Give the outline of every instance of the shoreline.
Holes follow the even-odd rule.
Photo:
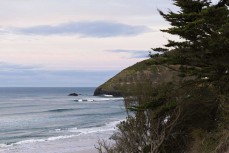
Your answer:
[[[90,88],[81,89],[76,88],[78,92],[83,94],[77,97],[70,97],[65,94],[73,89],[57,88],[52,89],[34,88],[19,89],[17,88],[4,88],[2,96],[0,97],[0,101],[2,108],[0,114],[1,127],[0,153],[93,153],[98,152],[94,146],[97,146],[99,140],[109,141],[109,139],[116,130],[116,125],[126,119],[126,112],[123,103],[123,99],[119,98],[96,97],[92,96],[92,89]],[[75,99],[87,99],[87,102],[76,102]],[[93,98],[93,102],[89,101]]]
[[[82,135],[78,137],[69,138],[52,141],[48,141],[32,143],[27,143],[18,145],[14,145],[7,147],[0,148],[0,153],[48,153],[96,153],[97,151],[95,147],[96,146],[99,139],[101,139],[108,140],[110,136],[111,136],[113,132],[107,132],[103,133],[99,132],[100,133]]]
[[[86,150],[85,150],[74,152],[75,153],[95,153],[99,152],[95,149],[88,149]],[[72,151],[72,153],[73,153],[73,152]]]

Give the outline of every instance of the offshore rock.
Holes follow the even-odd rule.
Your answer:
[[[79,94],[75,93],[71,93],[67,96],[79,96]]]

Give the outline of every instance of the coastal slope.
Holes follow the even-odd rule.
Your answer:
[[[142,122],[144,119],[149,118],[153,121],[162,120],[162,124],[168,123],[168,127],[172,127],[171,133],[166,135],[169,138],[163,141],[162,148],[164,144],[166,149],[173,148],[182,149],[176,152],[183,152],[184,149],[189,153],[204,152],[206,153],[215,152],[219,153],[228,151],[229,138],[228,131],[228,103],[225,101],[224,103],[217,101],[217,93],[213,89],[212,84],[207,82],[206,78],[200,78],[199,82],[195,82],[197,76],[193,75],[188,75],[187,71],[185,76],[182,70],[183,68],[189,69],[193,73],[201,68],[197,67],[186,66],[175,63],[173,58],[169,58],[167,53],[158,57],[148,59],[137,63],[123,70],[119,73],[97,88],[94,93],[95,96],[106,94],[116,96],[123,96],[125,99],[125,104],[126,108],[135,111],[137,118],[134,120],[131,119],[126,122],[119,125],[119,134],[123,132],[125,134],[118,138],[120,142],[130,137],[126,136],[126,132],[135,135],[140,135],[135,138],[130,138],[137,141],[142,135],[141,131],[146,131],[144,122]],[[116,145],[117,148],[127,145],[130,145],[129,148],[134,148],[135,144],[133,143],[128,143],[124,145]],[[132,126],[132,121],[136,121],[137,129]],[[168,122],[168,117],[176,115]],[[134,102],[132,106],[130,102],[133,97]],[[176,137],[172,136],[178,133],[181,134]],[[136,108],[136,98],[138,102]],[[145,146],[146,150],[149,146]],[[140,113],[144,110],[143,114]],[[149,112],[145,114],[144,112]]]
[[[123,70],[103,84],[96,88],[95,93],[94,91],[94,96],[102,95],[106,94],[107,95],[112,95],[115,97],[122,96],[122,90],[130,85],[137,84],[151,83],[153,87],[158,85],[157,84],[170,82],[173,81],[177,82],[176,81],[180,80],[180,77],[178,76],[178,72],[177,70],[179,69],[180,65],[172,65],[162,64],[167,59],[162,57],[157,57],[159,58],[153,58],[142,61],[135,64]]]

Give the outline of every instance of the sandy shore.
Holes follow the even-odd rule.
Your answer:
[[[0,153],[98,153],[98,152],[95,147],[96,144],[97,146],[98,139],[102,139],[107,140],[112,133],[110,130],[109,132],[95,133],[88,134],[79,136],[80,137],[74,137],[65,139],[61,139],[53,141],[36,142],[32,143],[31,142],[27,142],[12,146],[4,148],[0,148]]]
[[[77,151],[73,153],[97,153],[99,152],[95,149],[86,149],[88,150]]]

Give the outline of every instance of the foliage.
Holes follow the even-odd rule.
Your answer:
[[[228,8],[229,0],[221,0],[216,5],[207,0],[174,0],[174,4],[181,9],[177,12],[170,11],[166,14],[161,11],[158,12],[171,24],[171,27],[161,31],[180,36],[181,41],[169,40],[165,48],[158,48],[155,50],[164,52],[163,54],[153,58],[150,61],[144,62],[145,66],[155,64],[165,65],[169,67],[175,64],[179,66],[179,82],[175,81],[160,83],[156,86],[150,81],[144,83],[140,82],[127,86],[123,90],[127,110],[131,112],[126,121],[118,125],[118,131],[113,135],[114,145],[109,147],[106,143],[100,143],[100,152],[123,153],[149,153],[176,153],[191,152],[189,153],[203,152],[207,153],[214,152],[229,152],[229,67],[229,12]]]

